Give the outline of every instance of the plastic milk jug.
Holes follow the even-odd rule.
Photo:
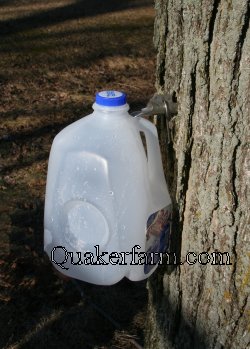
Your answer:
[[[144,279],[151,275],[161,260],[168,238],[170,227],[171,202],[164,176],[156,127],[151,122],[139,117],[133,117],[128,113],[129,107],[126,101],[126,95],[116,91],[104,91],[96,94],[96,99],[93,105],[93,113],[69,125],[56,136],[53,142],[49,159],[45,200],[44,239],[44,248],[55,268],[67,276],[99,285],[111,285],[126,277],[131,280],[136,281]],[[141,133],[143,133],[146,140],[146,150],[142,142]]]

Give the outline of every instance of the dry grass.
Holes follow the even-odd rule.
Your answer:
[[[98,315],[87,303],[82,301],[78,293],[70,283],[64,283],[55,276],[49,262],[43,254],[43,211],[47,161],[52,140],[57,132],[71,122],[90,112],[95,91],[111,88],[126,91],[132,110],[143,106],[154,91],[154,67],[155,55],[152,45],[154,9],[151,1],[135,0],[117,2],[105,0],[105,7],[97,1],[59,1],[3,0],[0,4],[0,75],[0,204],[0,348],[129,348],[133,346],[127,339],[127,334],[136,335],[143,341],[143,329],[147,296],[144,283],[132,283],[124,280],[113,287],[100,287],[84,284],[85,292],[122,324],[122,330],[118,332]]]

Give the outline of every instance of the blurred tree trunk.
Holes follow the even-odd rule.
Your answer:
[[[229,252],[231,265],[202,265],[197,262],[195,265],[161,266],[157,272],[153,274],[148,283],[149,293],[149,305],[146,340],[146,347],[151,349],[162,348],[214,348],[219,349],[233,348],[241,349],[250,348],[250,258],[249,207],[249,156],[247,157],[247,145],[249,140],[250,82],[250,57],[249,0],[156,0],[155,43],[158,51],[156,76],[158,92],[176,93],[178,105],[178,115],[171,121],[173,141],[169,146],[166,142],[166,131],[163,125],[159,125],[163,158],[167,179],[175,206],[175,218],[171,240],[170,251],[175,252],[184,261],[188,252],[196,253]]]

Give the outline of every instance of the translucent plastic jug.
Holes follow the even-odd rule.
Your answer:
[[[52,145],[49,161],[45,202],[44,239],[44,248],[56,269],[67,276],[100,285],[111,285],[126,277],[134,281],[145,279],[155,270],[167,243],[170,225],[171,202],[164,176],[156,127],[147,120],[130,116],[125,94],[115,91],[104,91],[97,94],[93,108],[94,112],[63,129],[55,138]],[[142,142],[141,134],[143,132],[146,140],[146,151]]]

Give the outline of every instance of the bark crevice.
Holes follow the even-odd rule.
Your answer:
[[[211,49],[214,36],[214,32],[216,19],[217,18],[218,10],[221,0],[215,0],[213,4],[213,6],[209,24],[208,29],[208,45],[207,60],[206,65],[207,79],[208,99],[208,112],[209,114],[210,106],[210,69],[211,53]]]
[[[233,73],[233,80],[238,80],[240,64],[242,55],[242,50],[246,37],[247,31],[249,27],[250,9],[250,7],[249,2],[248,2],[245,14],[243,16],[244,20],[240,35],[238,41],[236,45],[236,53],[234,62]]]
[[[233,150],[232,157],[232,161],[231,165],[232,171],[232,191],[234,202],[234,211],[236,211],[239,205],[238,198],[237,190],[236,187],[237,173],[236,161],[237,159],[237,152],[241,144],[240,140],[238,140],[238,142]],[[234,216],[234,220],[235,222],[235,215],[232,216]],[[234,224],[234,222],[232,223]]]
[[[186,204],[186,194],[188,190],[189,180],[192,161],[192,156],[193,138],[192,133],[193,135],[193,128],[192,121],[194,113],[196,101],[196,73],[198,61],[197,63],[197,60],[191,73],[190,94],[189,93],[190,99],[190,109],[188,117],[187,130],[187,148],[185,151],[185,155],[183,167],[182,180],[182,189],[181,194],[185,199],[183,203],[183,208],[181,214],[181,220],[183,223],[184,219],[184,216]]]

